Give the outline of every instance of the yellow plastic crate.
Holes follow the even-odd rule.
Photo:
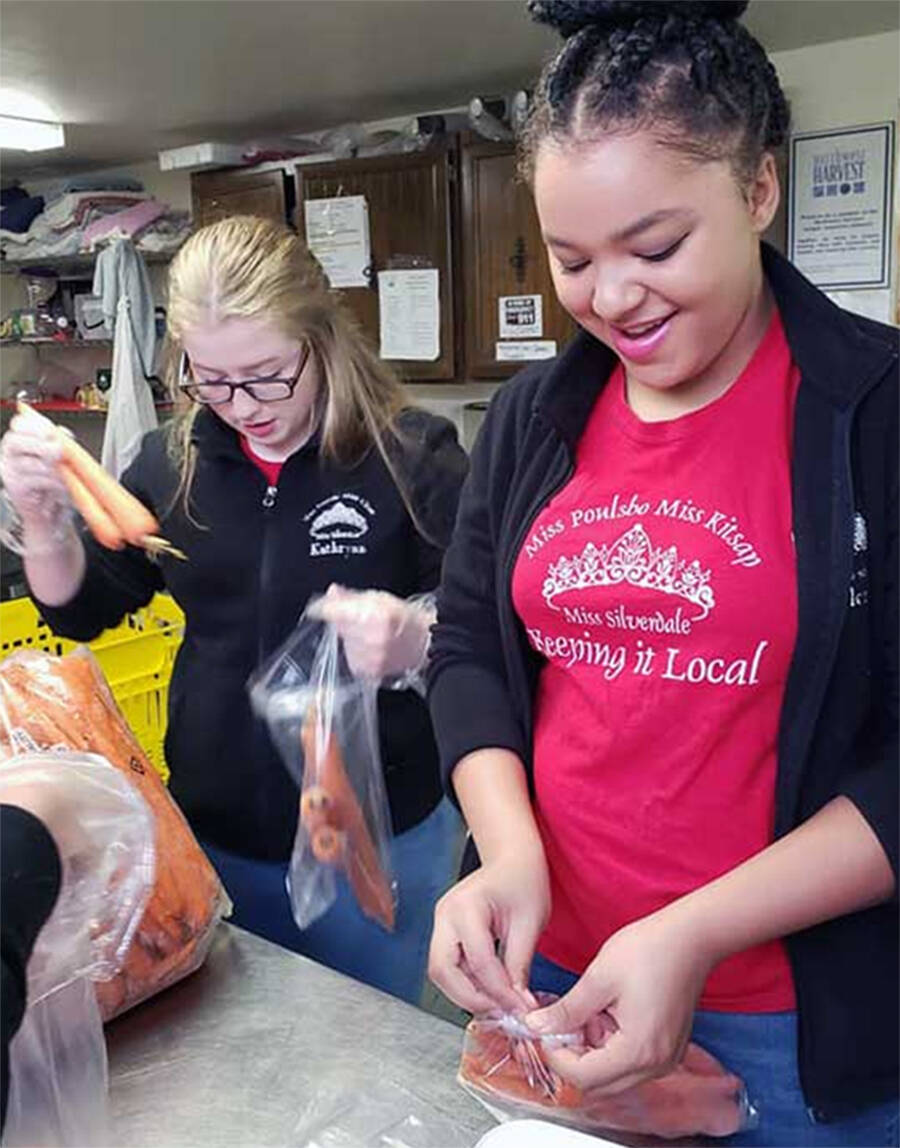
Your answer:
[[[158,594],[146,608],[126,617],[120,625],[105,632],[88,644],[102,668],[117,702],[147,756],[165,781],[169,778],[163,748],[166,725],[168,689],[175,657],[183,635],[184,617],[176,603],[168,595]],[[20,599],[0,604],[0,659],[24,649],[39,649],[62,656],[81,644],[58,636],[40,616],[30,599]]]

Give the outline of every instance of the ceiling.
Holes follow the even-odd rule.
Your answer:
[[[510,92],[532,81],[542,60],[557,42],[554,34],[528,21],[523,0],[3,0],[0,4],[0,85],[43,98],[66,125],[66,149],[34,155],[3,151],[4,177],[27,171],[34,177],[154,158],[158,150],[206,140],[245,142],[275,133],[311,131],[355,119],[368,121],[463,104],[473,95]],[[896,0],[755,0],[746,22],[771,52],[899,28],[900,11]]]

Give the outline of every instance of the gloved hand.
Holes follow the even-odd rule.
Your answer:
[[[55,548],[71,526],[73,513],[70,499],[59,470],[61,447],[54,427],[38,416],[25,412],[14,417],[7,432],[0,441],[0,479],[3,489],[0,510],[0,539],[16,553],[36,553]]]
[[[342,640],[350,669],[356,676],[379,680],[386,687],[399,689],[416,688],[423,692],[421,676],[425,663],[435,611],[432,594],[406,601],[384,591],[358,591],[332,585],[323,597],[310,604],[309,615],[333,625]]]

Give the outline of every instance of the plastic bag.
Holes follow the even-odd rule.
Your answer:
[[[127,725],[94,658],[86,648],[60,658],[30,650],[8,657],[0,666],[0,759],[41,750],[98,753],[107,759],[144,798],[154,818],[157,863],[153,889],[122,966],[113,978],[96,984],[102,1016],[108,1020],[195,971],[203,963],[219,920],[230,912],[230,902],[216,874],[177,807]]]
[[[108,1066],[102,1020],[93,984],[85,977],[64,984],[28,1008],[19,1031],[10,1044],[10,1085],[3,1148],[100,1148],[113,1143],[108,1106]]]
[[[416,616],[426,628],[424,640],[416,643],[415,658],[404,673],[385,678],[380,684],[381,688],[396,690],[412,689],[424,698],[427,690],[426,676],[432,629],[437,617],[436,595],[433,591],[408,598],[405,602],[410,615]],[[419,632],[419,627],[411,627],[415,632]]]
[[[424,1099],[390,1081],[374,1080],[368,1075],[348,1073],[343,1069],[332,1078],[318,1079],[293,1131],[289,1142],[292,1148],[438,1148],[469,1148],[473,1139],[452,1116],[442,1113]]]
[[[512,1015],[498,1013],[471,1021],[466,1029],[458,1079],[463,1088],[481,1102],[499,1121],[537,1115],[590,1133],[606,1130],[653,1135],[669,1139],[695,1135],[724,1136],[755,1126],[757,1114],[740,1079],[727,1071],[715,1058],[695,1044],[689,1044],[681,1064],[666,1076],[649,1080],[613,1095],[593,1096],[559,1077],[546,1061],[545,1048],[582,1045],[582,1035],[573,1033],[535,1037],[523,1022]],[[557,999],[551,994],[537,994],[541,1007]]]
[[[152,888],[154,867],[154,825],[151,812],[138,791],[104,759],[92,754],[26,754],[0,762],[0,801],[24,808],[38,816],[54,837],[62,864],[62,884],[55,908],[37,938],[27,970],[27,1008],[20,1028],[10,1045],[10,1094],[3,1142],[5,1146],[64,1145],[71,1148],[109,1143],[106,1050],[94,981],[114,977],[125,958]]]
[[[56,753],[26,753],[0,762],[0,801],[30,810],[45,824],[56,842],[62,862],[63,883],[54,910],[38,937],[28,967],[28,998],[31,1005],[80,976],[103,981],[115,975],[125,959],[152,889],[155,863],[152,814],[139,792],[101,756],[60,752]]]
[[[390,822],[380,756],[377,719],[377,682],[355,679],[349,669],[335,628],[305,614],[289,639],[249,682],[252,705],[264,720],[289,772],[301,789],[297,831],[287,880],[293,913],[299,928],[305,929],[335,902],[338,879],[347,881],[362,912],[391,932],[394,926],[396,903],[389,854]]]

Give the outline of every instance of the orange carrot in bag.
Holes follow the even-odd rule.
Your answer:
[[[227,911],[228,900],[217,875],[183,816],[128,727],[93,656],[84,648],[60,658],[31,649],[8,657],[0,667],[0,761],[25,749],[51,750],[58,747],[76,752],[98,753],[125,775],[145,799],[155,819],[156,869],[153,890],[120,972],[112,980],[97,983],[96,993],[104,1019],[108,1019],[194,971],[201,964],[220,917]]]
[[[299,817],[310,836],[310,843],[314,856],[324,863],[338,865],[344,870],[358,904],[365,915],[378,921],[386,929],[392,932],[395,922],[395,910],[392,890],[358,799],[351,784],[336,737],[330,733],[321,756],[316,751],[316,730],[317,708],[312,704],[307,712],[301,734],[305,763],[311,780],[301,796]]]

